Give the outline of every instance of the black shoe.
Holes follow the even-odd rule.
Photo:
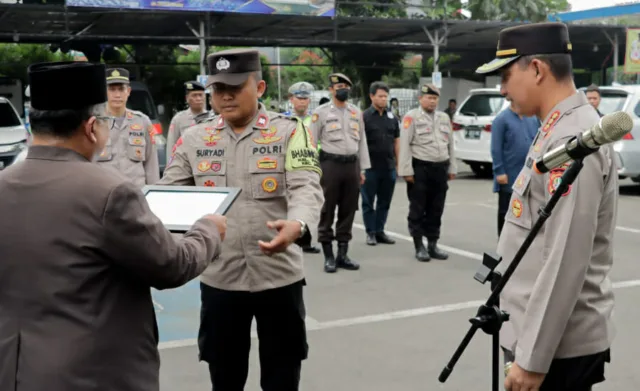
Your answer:
[[[376,235],[371,233],[370,232],[367,236],[366,241],[367,245],[369,245],[373,246],[377,244]]]
[[[324,271],[328,273],[332,273],[336,272],[336,260],[333,251],[332,242],[322,242],[322,249],[324,253],[325,260],[324,265]]]
[[[447,260],[449,255],[445,252],[439,249],[437,245],[437,240],[429,240],[428,245],[428,252],[431,258],[437,259],[440,260]]]
[[[313,253],[315,254],[320,253],[320,249],[314,246],[310,245],[306,245],[302,247],[303,252],[308,253]]]
[[[415,256],[418,261],[422,262],[426,262],[430,261],[430,257],[429,254],[424,246],[424,244],[421,236],[414,236],[413,238],[415,250],[416,252]]]
[[[375,235],[375,237],[378,243],[389,244],[393,244],[397,243],[383,232],[380,232]]]
[[[348,242],[338,242],[338,253],[336,259],[336,266],[348,270],[357,270],[361,267],[357,263],[353,261],[347,256],[348,248]]]

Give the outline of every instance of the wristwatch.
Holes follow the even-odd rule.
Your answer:
[[[307,227],[306,223],[299,219],[294,220],[298,222],[301,224],[301,228],[300,237],[304,236],[305,235],[307,231]]]

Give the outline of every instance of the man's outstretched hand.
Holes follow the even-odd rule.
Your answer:
[[[267,255],[271,255],[275,253],[282,252],[286,250],[288,246],[295,242],[300,237],[302,226],[300,222],[293,220],[279,220],[275,221],[271,221],[267,222],[267,228],[278,230],[278,234],[269,242],[257,241],[262,251]]]

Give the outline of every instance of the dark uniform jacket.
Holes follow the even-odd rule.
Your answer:
[[[91,162],[71,150],[53,147],[31,146],[26,161],[13,165],[0,174],[0,359],[0,391],[158,391],[159,372],[158,335],[150,287],[160,289],[180,286],[200,274],[219,253],[220,239],[215,223],[207,219],[200,219],[183,238],[177,242],[151,212],[139,188],[118,173]]]

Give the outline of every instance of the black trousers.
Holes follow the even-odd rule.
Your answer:
[[[198,339],[200,360],[208,362],[213,391],[243,391],[248,374],[252,319],[256,318],[259,343],[259,353],[261,372],[261,387],[263,391],[297,391],[299,387],[301,367],[301,361],[307,358],[308,352],[305,321],[306,314],[303,297],[303,286],[307,283],[303,280],[291,285],[256,293],[237,291],[225,291],[201,284],[201,321]]]
[[[360,171],[358,161],[348,162],[341,162],[329,159],[323,159],[321,154],[321,160],[320,162],[323,173],[321,180],[325,200],[321,212],[318,230],[318,242],[329,242],[336,240],[339,242],[349,242],[352,238],[352,228],[355,215],[358,208],[358,202],[360,191]],[[338,208],[338,217],[334,236],[333,226],[336,207]]]
[[[506,213],[508,212],[510,200],[512,193],[511,188],[503,188],[506,186],[501,186],[498,192],[498,210],[497,217],[498,237],[500,236],[502,229],[504,225]]]
[[[541,386],[540,391],[591,391],[593,385],[600,383],[604,381],[605,363],[610,362],[610,349],[593,355],[561,359],[554,359],[551,364],[550,368]],[[505,362],[517,362],[517,357],[515,360],[512,352],[503,348]]]
[[[409,231],[411,236],[424,236],[431,240],[437,240],[440,236],[441,221],[448,189],[448,178],[449,162],[428,162],[419,160],[414,158],[412,162],[414,173],[414,183],[408,186],[409,205],[408,224]]]
[[[365,182],[361,189],[362,201],[362,215],[367,234],[383,233],[385,226],[396,183],[396,172],[394,168],[388,169],[368,169],[365,173]]]

